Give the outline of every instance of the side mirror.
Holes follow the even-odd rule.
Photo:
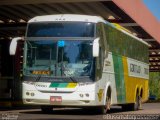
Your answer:
[[[99,55],[99,42],[100,38],[96,38],[93,42],[93,51],[92,49],[93,53],[93,57],[98,57]]]
[[[13,38],[10,44],[10,46],[9,51],[10,55],[15,55],[17,47],[17,41],[22,40],[22,38],[20,37],[15,37],[17,38]]]

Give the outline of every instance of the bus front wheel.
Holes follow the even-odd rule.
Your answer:
[[[101,114],[105,114],[110,110],[111,102],[111,98],[107,96],[106,98],[106,102],[105,106],[102,106],[98,108],[98,112]]]

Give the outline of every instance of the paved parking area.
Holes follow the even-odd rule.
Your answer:
[[[141,110],[137,111],[122,111],[121,107],[115,106],[113,106],[108,114],[104,115],[99,115],[91,111],[82,109],[74,108],[56,108],[52,113],[46,114],[42,113],[40,109],[38,108],[23,108],[5,109],[0,109],[0,119],[7,120],[8,117],[8,120],[12,119],[13,120],[88,120],[86,119],[93,120],[99,120],[104,119],[102,120],[109,119],[127,119],[125,118],[132,119],[146,119],[151,120],[153,119],[160,120],[160,103],[145,103],[144,105],[143,103],[143,107]]]

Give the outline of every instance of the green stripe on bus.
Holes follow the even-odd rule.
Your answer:
[[[114,67],[115,77],[116,87],[117,95],[117,99],[118,103],[125,103],[126,99],[125,101],[126,96],[125,85],[124,79],[124,75],[123,64],[122,57],[114,55],[113,56]]]
[[[119,57],[119,65],[121,69],[120,70],[120,74],[121,88],[121,102],[124,103],[126,102],[126,91],[125,86],[124,73],[123,62],[122,57]]]
[[[53,87],[54,88],[59,86],[59,83],[51,83],[49,87]]]
[[[60,83],[58,87],[59,88],[66,88],[68,84],[69,83]]]
[[[56,88],[66,88],[68,84],[69,83],[51,83],[49,87]]]

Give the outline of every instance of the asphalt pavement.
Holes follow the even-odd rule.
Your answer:
[[[156,120],[160,120],[160,103],[145,103],[142,108],[141,110],[135,111],[123,111],[120,106],[112,106],[111,110],[105,115],[101,115],[89,109],[73,108],[55,108],[53,111],[53,112],[46,114],[40,111],[42,110],[37,107],[22,107],[10,108],[6,108],[0,109],[0,119],[5,120],[96,120],[115,119],[131,119],[129,120],[135,119],[139,119],[152,120],[152,119]]]

